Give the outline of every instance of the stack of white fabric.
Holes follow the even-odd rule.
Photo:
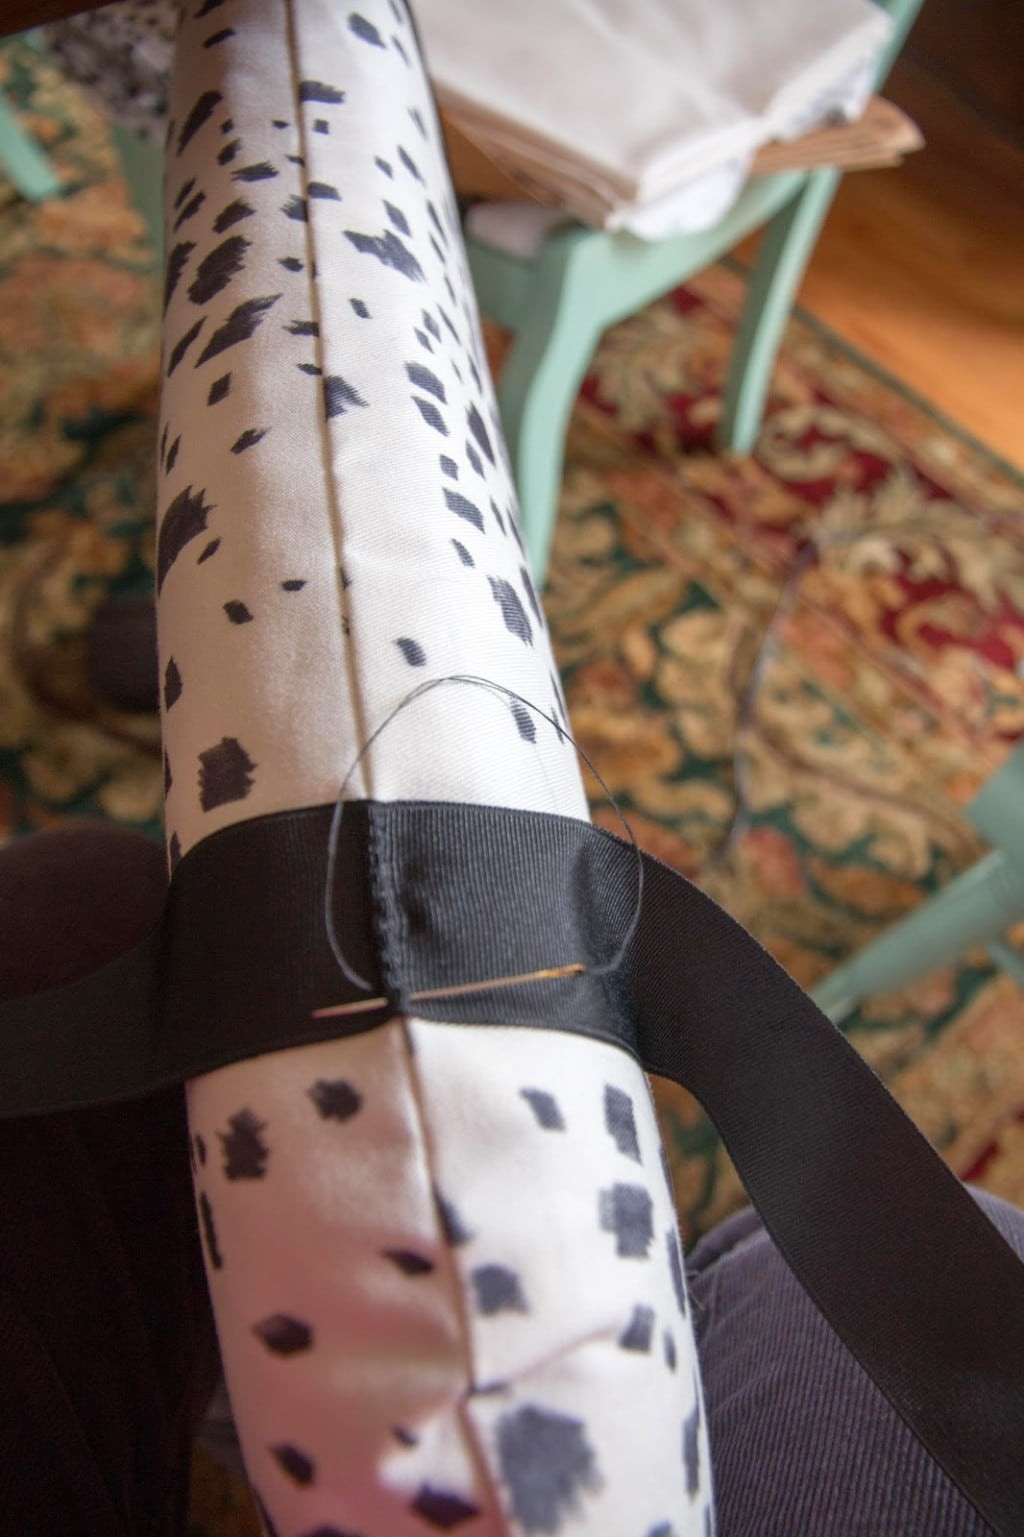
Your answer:
[[[828,120],[858,117],[871,94],[877,65],[890,33],[889,17],[871,0],[646,0],[519,0],[511,7],[502,0],[417,0],[416,14],[439,102],[453,123],[517,179],[586,223],[652,238],[709,227],[722,217],[740,192],[756,150],[769,141],[792,138]]]

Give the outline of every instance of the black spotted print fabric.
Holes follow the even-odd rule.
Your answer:
[[[188,0],[182,19],[168,121],[166,303],[157,566],[170,860],[237,820],[351,796],[476,802],[587,815],[542,611],[529,574],[438,127],[409,15],[399,0]],[[712,1525],[706,1432],[675,1222],[647,1084],[634,1062],[609,1046],[552,1032],[438,1024],[405,1017],[364,1035],[250,1060],[192,1081],[188,1095],[201,1232],[240,1443],[268,1532],[383,1537],[673,1534],[706,1537]],[[466,674],[500,685],[419,687]]]

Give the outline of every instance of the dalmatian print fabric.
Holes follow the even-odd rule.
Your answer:
[[[478,802],[587,815],[542,612],[527,567],[437,123],[409,15],[397,0],[358,0],[358,11],[317,0],[189,0],[178,41],[167,149],[168,242],[157,569],[170,863],[207,835],[246,818],[351,796]],[[608,1046],[551,1031],[446,1025],[405,1017],[364,1035],[244,1061],[190,1083],[189,1110],[199,1218],[230,1393],[247,1468],[269,1533],[285,1537],[540,1537],[709,1537],[714,1523],[704,1416],[675,1219],[647,1083],[632,1059]],[[512,694],[450,684],[421,693],[375,738],[374,733],[419,683],[456,674],[490,678]]]

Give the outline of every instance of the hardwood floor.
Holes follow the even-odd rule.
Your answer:
[[[1012,463],[1024,467],[1024,149],[995,134],[978,115],[918,66],[900,64],[884,93],[903,106],[925,131],[927,147],[894,169],[849,174],[844,180],[801,289],[799,303]]]

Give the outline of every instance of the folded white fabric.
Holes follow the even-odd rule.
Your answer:
[[[334,802],[336,796],[464,802],[587,815],[546,628],[526,564],[439,130],[408,14],[398,0],[193,0],[182,19],[172,93],[166,187],[168,239],[158,569],[169,845],[172,862],[215,832],[263,815]],[[634,1058],[606,1044],[554,1030],[394,1019],[361,1035],[255,1057],[192,1080],[188,1090],[198,1207],[226,1374],[244,1458],[271,1533],[284,1537],[420,1537],[455,1529],[467,1537],[709,1537],[712,1525],[708,1448],[675,1219],[648,1086]],[[559,726],[507,695],[451,684],[421,695],[372,741],[375,731],[423,680],[477,673],[539,705]],[[217,919],[244,927],[244,910]]]
[[[757,147],[772,139],[793,136],[836,114],[856,116],[870,95],[874,66],[889,34],[888,16],[871,0],[714,0],[646,0],[642,6],[625,0],[485,0],[468,7],[461,0],[419,0],[416,8],[430,72],[441,104],[463,130],[496,159],[525,174],[583,221],[653,237],[712,224],[736,197]]]

